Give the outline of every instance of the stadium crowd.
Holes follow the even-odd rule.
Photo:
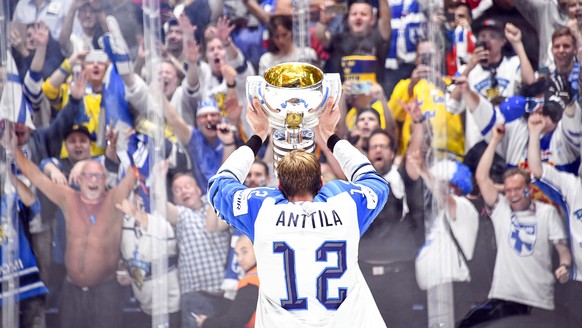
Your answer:
[[[355,146],[389,184],[388,201],[360,240],[358,262],[387,327],[503,327],[522,323],[535,327],[582,327],[582,270],[582,192],[581,165],[582,125],[580,60],[582,56],[582,0],[445,0],[441,2],[410,0],[309,0],[309,49],[295,47],[292,0],[159,0],[159,12],[151,12],[138,0],[8,0],[7,65],[1,69],[2,108],[16,108],[17,115],[2,114],[1,188],[2,202],[2,281],[15,277],[20,327],[152,327],[152,316],[167,314],[168,327],[253,327],[260,282],[251,240],[219,218],[210,204],[207,185],[228,157],[253,136],[252,126],[245,119],[250,106],[246,91],[247,77],[261,74],[280,62],[303,61],[319,67],[324,73],[340,73],[342,81],[341,118],[335,133]],[[266,139],[243,184],[250,188],[279,188],[270,139]],[[316,151],[324,182],[347,178],[325,142],[318,135]],[[2,300],[4,316],[11,297],[3,288]],[[164,280],[164,302],[159,302],[159,280]],[[154,138],[159,123],[163,127],[162,142]],[[164,270],[153,268],[163,256]],[[148,22],[159,18],[160,29]],[[20,247],[7,249],[16,238]]]

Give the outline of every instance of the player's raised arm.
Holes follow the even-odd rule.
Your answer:
[[[245,191],[246,188],[243,183],[258,152],[263,142],[268,137],[269,129],[268,120],[265,113],[261,109],[256,98],[252,106],[249,106],[246,117],[255,134],[242,146],[235,150],[219,169],[216,175],[209,180],[208,190],[209,202],[214,208],[218,216],[246,234],[253,240],[254,228],[254,220],[256,216],[251,216],[252,210],[258,210],[258,208],[249,208],[247,203],[254,200],[249,200],[248,196],[249,192]],[[233,209],[233,204],[238,201],[242,205]],[[244,207],[242,204],[243,200],[245,203]]]
[[[319,126],[318,124],[319,133],[324,141],[332,152],[334,156],[338,161],[345,175],[348,180],[354,182],[361,179],[364,174],[372,172],[377,175],[374,168],[366,156],[350,144],[347,140],[343,140],[334,133],[336,127],[340,119],[340,111],[333,107],[333,99],[330,99],[327,103],[324,110],[319,119]],[[386,188],[386,198],[388,188],[387,183],[382,181]],[[385,180],[383,179],[378,176],[379,180]]]
[[[344,182],[333,182],[323,187],[320,193],[321,197],[327,197],[335,194],[340,190],[347,191],[358,206],[358,219],[360,227],[360,233],[363,234],[384,206],[387,200],[389,192],[388,184],[376,171],[367,157],[346,140],[343,140],[333,133],[340,118],[340,111],[332,106],[334,100],[329,100],[319,119],[319,132],[341,167],[347,179],[355,184],[347,184]]]

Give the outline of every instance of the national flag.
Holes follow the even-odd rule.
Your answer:
[[[7,52],[6,82],[2,91],[0,102],[0,119],[6,119],[12,122],[24,124],[30,128],[35,129],[32,119],[32,107],[28,99],[24,96],[22,82],[19,77],[16,65],[10,51]]]

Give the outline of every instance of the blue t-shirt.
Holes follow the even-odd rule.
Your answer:
[[[208,144],[206,140],[199,130],[193,128],[190,140],[189,141],[187,147],[193,162],[192,169],[192,173],[196,180],[203,194],[205,194],[208,181],[218,170],[222,163],[223,153],[223,145],[221,141],[217,139],[212,145]]]

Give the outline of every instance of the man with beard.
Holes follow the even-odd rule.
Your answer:
[[[181,59],[183,51],[183,32],[181,28],[178,23],[178,19],[172,18],[164,24],[165,43],[166,51],[171,55],[177,59]]]
[[[363,235],[360,243],[359,264],[385,321],[388,326],[397,327],[400,322],[408,326],[422,326],[426,317],[413,310],[414,304],[422,304],[426,298],[416,284],[415,275],[415,255],[423,240],[424,228],[421,212],[413,210],[413,206],[409,206],[407,200],[418,194],[417,183],[410,177],[415,175],[414,171],[409,174],[410,167],[405,163],[399,167],[393,163],[396,152],[396,144],[393,136],[384,130],[376,130],[369,136],[367,157],[379,174],[387,180],[391,191],[391,196],[382,210],[367,232]],[[398,280],[397,284],[389,283]],[[413,126],[413,130],[420,127]],[[422,125],[422,123],[412,125]]]

